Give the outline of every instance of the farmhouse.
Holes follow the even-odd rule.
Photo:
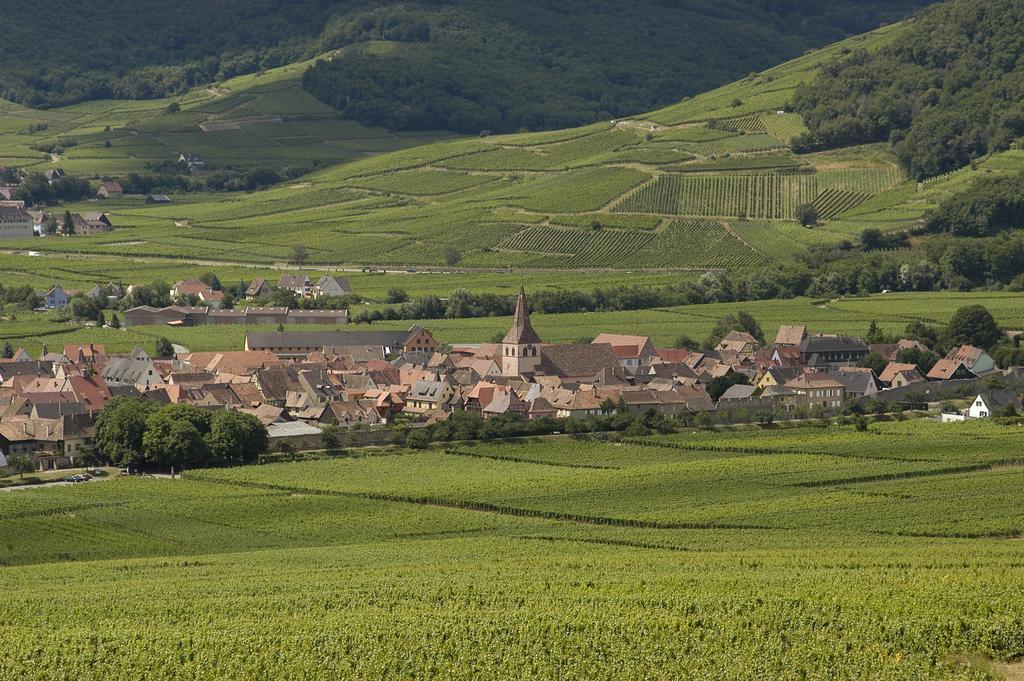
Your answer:
[[[298,297],[305,297],[309,295],[312,289],[310,278],[306,275],[301,275],[285,274],[280,276],[278,284],[278,288],[293,291]]]
[[[244,298],[249,301],[260,300],[270,297],[272,290],[268,282],[263,278],[256,278],[249,284],[244,293]]]
[[[118,198],[124,195],[124,190],[121,184],[115,181],[103,181],[100,185],[97,191],[97,196],[100,198]]]
[[[186,165],[190,173],[195,171],[204,169],[206,165],[205,161],[199,154],[182,152],[184,153],[179,154],[178,162]]]
[[[44,296],[45,304],[47,308],[52,309],[64,308],[69,304],[70,296],[68,292],[58,285],[51,288]]]
[[[314,297],[340,297],[348,295],[352,293],[347,278],[339,278],[332,276],[324,275],[317,280],[312,292]]]

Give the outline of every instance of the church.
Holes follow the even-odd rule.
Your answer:
[[[524,288],[521,286],[516,304],[511,327],[500,343],[501,369],[503,377],[531,379],[540,376],[556,376],[567,382],[592,383],[603,383],[622,374],[621,368],[611,345],[606,343],[544,345],[531,322]]]

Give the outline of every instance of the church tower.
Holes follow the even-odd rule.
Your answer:
[[[541,340],[531,324],[527,308],[524,288],[521,286],[517,301],[511,328],[501,342],[502,350],[502,374],[507,377],[515,377],[535,373],[540,363],[540,350]]]

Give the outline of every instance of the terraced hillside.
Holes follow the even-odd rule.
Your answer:
[[[801,118],[784,110],[795,88],[815,75],[823,64],[855,48],[873,49],[893,41],[902,29],[896,26],[854,38],[641,118],[611,121],[569,130],[441,141],[330,167],[267,190],[252,193],[176,195],[171,205],[147,206],[134,197],[104,202],[118,229],[96,237],[8,242],[12,247],[54,252],[267,264],[287,260],[295,243],[306,246],[310,263],[323,265],[452,266],[471,268],[710,270],[746,268],[793,262],[812,247],[855,243],[864,229],[905,230],[944,197],[966,186],[976,177],[1024,169],[1024,152],[1011,151],[977,160],[973,167],[921,184],[907,181],[887,145],[871,145],[805,155],[794,154],[786,145],[804,130]],[[344,121],[288,119],[287,108],[307,106],[293,95],[294,82],[282,71],[271,85],[239,80],[236,95],[197,94],[177,114],[161,113],[154,121],[179,120],[188,125],[292,130],[278,140],[279,158],[333,153],[320,126],[345,126]],[[159,151],[138,149],[138,161],[211,133],[162,133],[154,137],[115,129],[117,139],[101,152],[115,154],[165,140]],[[793,218],[802,204],[815,205],[821,225],[803,228]],[[282,115],[282,123],[250,122],[248,115]],[[76,155],[97,147],[81,144],[65,152],[73,169]],[[361,141],[335,142],[338,155],[353,152]],[[230,147],[221,158],[244,158],[248,148]],[[77,208],[92,211],[101,206],[92,202]],[[213,135],[248,135],[225,129]],[[381,146],[407,142],[388,138]],[[95,130],[103,118],[88,123]]]
[[[868,433],[838,425],[728,432],[694,431],[615,442],[554,438],[495,443],[457,443],[425,451],[389,449],[307,461],[189,472],[183,480],[136,478],[0,494],[0,579],[8,589],[0,604],[0,630],[6,642],[0,673],[5,678],[460,678],[660,678],[1013,679],[1024,651],[1024,584],[1019,426],[979,422],[952,424],[907,421],[870,424]]]

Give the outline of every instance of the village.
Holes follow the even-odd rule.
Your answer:
[[[135,307],[124,312],[126,324],[282,323],[276,331],[247,331],[244,347],[197,353],[180,347],[172,356],[158,357],[139,347],[127,355],[108,354],[102,344],[68,345],[34,357],[19,348],[0,361],[0,465],[13,456],[30,457],[36,471],[78,466],[92,451],[96,419],[110,400],[124,396],[163,405],[184,404],[210,411],[232,410],[255,417],[266,428],[272,452],[322,448],[324,432],[339,429],[369,431],[400,425],[411,428],[439,423],[462,411],[483,419],[576,420],[618,413],[651,414],[685,425],[757,423],[914,409],[931,410],[944,421],[1019,413],[1022,407],[1018,394],[988,377],[1019,379],[1019,369],[1001,370],[983,349],[965,345],[954,349],[923,373],[917,364],[897,361],[897,356],[929,349],[917,339],[870,344],[859,338],[813,334],[803,325],[783,325],[772,342],[764,344],[748,332],[733,329],[708,351],[656,347],[648,336],[600,333],[590,343],[546,344],[532,325],[525,291],[520,288],[510,329],[498,343],[440,345],[428,329],[417,324],[405,330],[325,331],[285,330],[284,324],[311,322],[313,312],[340,325],[348,319],[345,311],[250,307],[235,311],[221,310],[197,280],[177,282],[177,295],[198,296],[207,306]],[[305,276],[284,275],[278,285],[296,287],[305,295],[346,290],[347,283],[330,277],[313,283]],[[262,279],[249,285],[250,300],[258,300],[269,287]],[[884,358],[882,371],[862,365],[868,356]],[[950,398],[974,398],[963,410],[950,407]],[[233,312],[230,321],[217,314]]]

